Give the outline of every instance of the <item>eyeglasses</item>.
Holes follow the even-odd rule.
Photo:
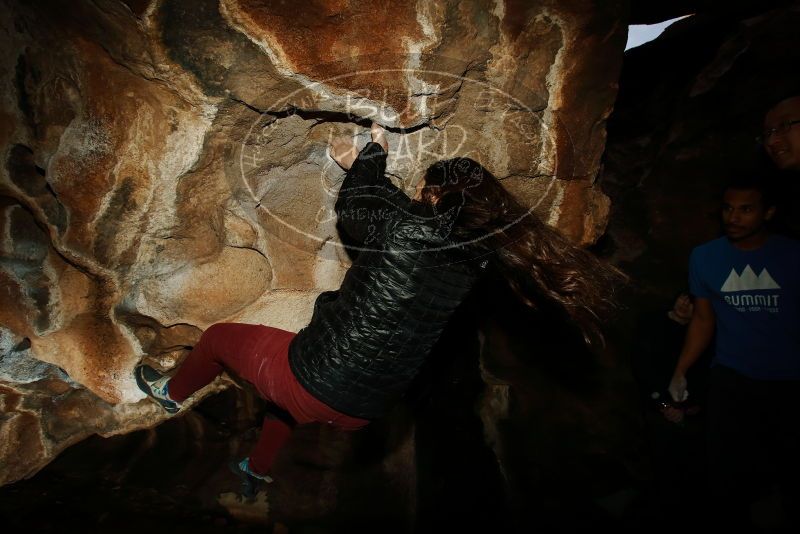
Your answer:
[[[793,125],[800,123],[800,119],[796,120],[785,121],[780,123],[775,127],[764,131],[760,136],[756,137],[756,142],[760,144],[764,143],[770,139],[774,134],[785,134],[791,129]]]

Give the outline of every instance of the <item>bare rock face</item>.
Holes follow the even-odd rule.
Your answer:
[[[338,240],[332,208],[342,174],[325,152],[332,135],[352,134],[363,146],[371,119],[389,128],[390,173],[400,186],[412,189],[428,165],[443,158],[466,154],[482,162],[527,206],[578,242],[591,244],[604,230],[610,203],[594,184],[605,139],[604,123],[612,108],[625,33],[623,2],[479,1],[357,2],[326,0],[303,4],[249,0],[10,2],[0,13],[4,53],[0,62],[0,143],[5,161],[0,174],[0,431],[0,484],[31,476],[63,448],[93,433],[109,435],[156,424],[164,417],[136,388],[130,370],[145,357],[168,369],[180,359],[208,325],[222,321],[261,323],[296,331],[308,321],[316,295],[339,285],[349,261]]]

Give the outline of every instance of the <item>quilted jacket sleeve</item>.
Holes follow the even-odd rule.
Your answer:
[[[387,154],[381,145],[370,142],[361,151],[347,174],[341,186],[335,206],[340,231],[344,232],[357,246],[368,246],[377,244],[382,238],[384,225],[411,202],[409,198],[385,176]]]

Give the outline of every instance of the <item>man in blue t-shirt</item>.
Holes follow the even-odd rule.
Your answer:
[[[765,190],[756,180],[744,180],[731,185],[724,191],[722,217],[726,235],[693,249],[690,260],[690,291],[695,297],[695,309],[669,390],[676,403],[688,398],[686,372],[702,353],[716,333],[716,349],[712,364],[708,417],[709,475],[715,518],[735,524],[748,519],[749,505],[755,497],[752,493],[771,475],[783,483],[784,521],[795,521],[791,507],[796,505],[800,449],[800,416],[797,412],[800,384],[800,242],[769,233],[765,225],[776,211]]]

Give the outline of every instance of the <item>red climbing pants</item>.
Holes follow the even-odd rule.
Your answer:
[[[289,367],[288,358],[289,345],[295,334],[291,332],[266,326],[236,323],[217,323],[205,330],[200,339],[175,375],[169,380],[169,397],[180,403],[226,370],[253,384],[262,397],[290,414],[297,424],[317,422],[331,425],[343,430],[355,430],[367,425],[370,421],[344,415],[315,398],[300,385]],[[267,474],[273,461],[290,436],[293,426],[289,422],[278,419],[265,418],[259,439],[250,455],[250,468],[256,473]]]

